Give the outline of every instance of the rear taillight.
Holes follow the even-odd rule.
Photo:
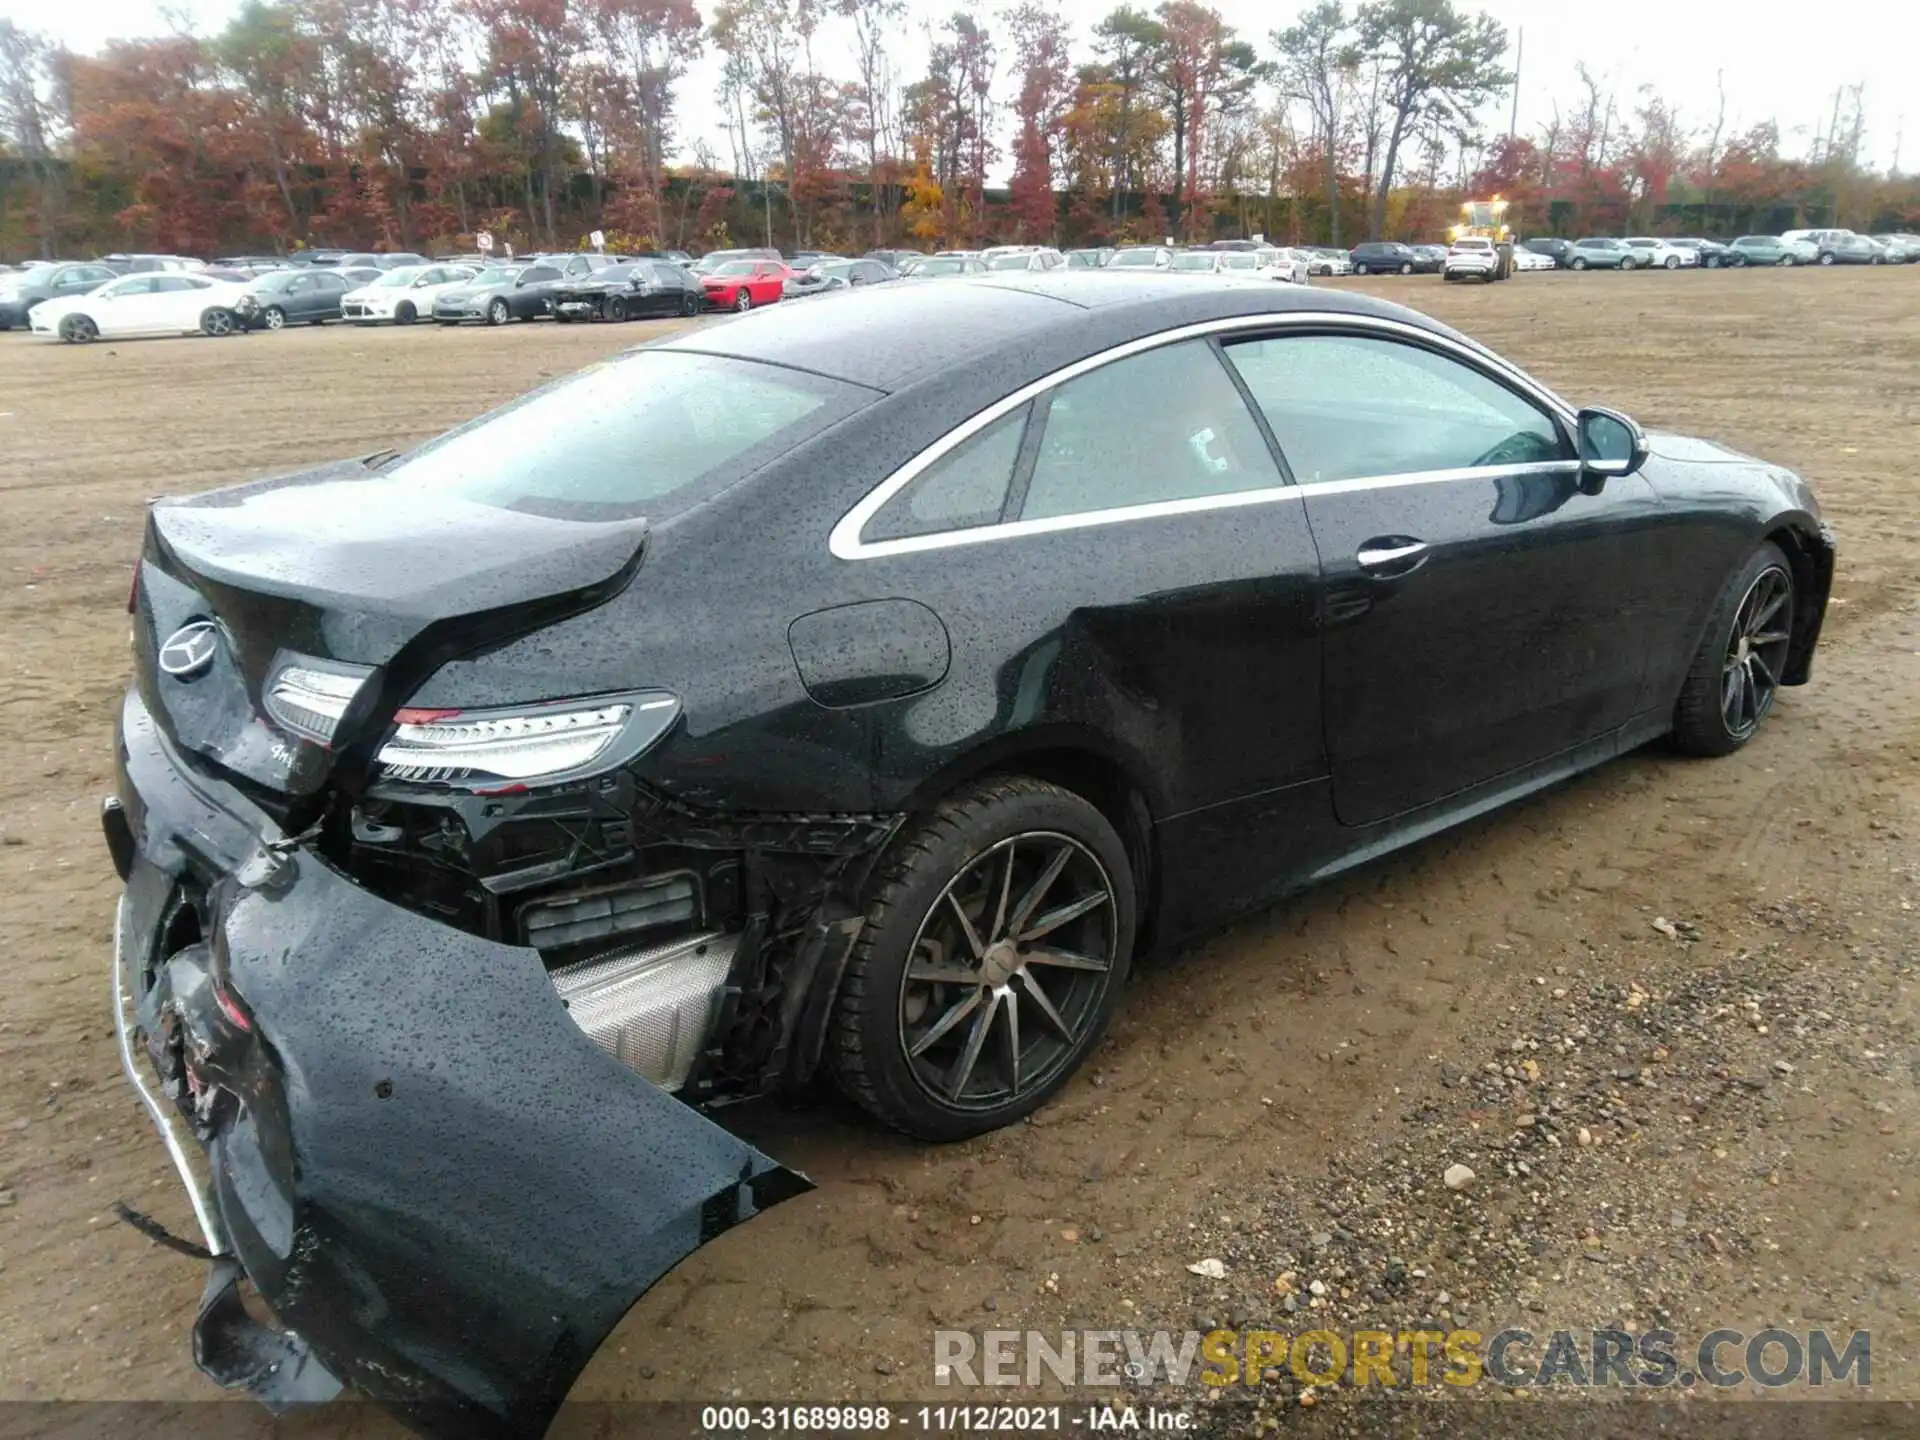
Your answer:
[[[589,773],[637,756],[666,736],[680,712],[677,698],[664,692],[639,693],[508,709],[446,711],[409,708],[397,712],[395,732],[377,754],[382,778],[408,783],[495,791],[519,782],[549,783]]]

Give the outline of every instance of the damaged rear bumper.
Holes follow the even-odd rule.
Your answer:
[[[328,1398],[343,1383],[370,1395],[428,1434],[517,1436],[542,1434],[583,1366],[636,1298],[696,1247],[810,1184],[614,1061],[571,1021],[536,952],[458,932],[366,892],[286,836],[239,791],[180,765],[137,701],[129,696],[119,749],[118,795],[105,814],[109,845],[127,883],[116,924],[114,1011],[124,1064],[182,1172],[214,1262],[194,1334],[195,1360],[219,1383],[246,1388],[274,1407]],[[280,1324],[249,1318],[236,1288],[244,1273]]]

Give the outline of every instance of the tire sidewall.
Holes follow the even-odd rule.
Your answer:
[[[1789,559],[1775,542],[1765,541],[1726,580],[1696,650],[1676,706],[1675,738],[1681,749],[1697,755],[1728,755],[1751,741],[1763,730],[1778,696],[1778,686],[1769,707],[1752,730],[1741,736],[1728,729],[1720,699],[1724,661],[1742,602],[1758,578],[1771,568],[1784,572],[1790,586],[1786,620],[1790,632],[1802,597]]]
[[[951,826],[931,822],[897,839],[901,858],[882,862],[868,910],[868,923],[855,949],[866,980],[857,1004],[843,995],[839,1020],[857,1025],[864,1040],[862,1073],[891,1124],[927,1140],[957,1140],[1005,1126],[1032,1112],[1059,1090],[1100,1043],[1125,986],[1136,929],[1137,905],[1130,862],[1119,836],[1096,808],[1073,793],[1035,782],[1001,782],[968,793],[962,800],[985,798],[985,806]],[[966,866],[1007,836],[1032,831],[1051,831],[1069,835],[1087,848],[1107,872],[1114,897],[1114,959],[1100,1007],[1069,1061],[1051,1080],[999,1110],[961,1112],[937,1104],[920,1086],[900,1045],[900,991],[914,939],[944,889]]]

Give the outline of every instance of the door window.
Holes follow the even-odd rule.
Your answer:
[[[1232,344],[1226,350],[1268,422],[1297,482],[1310,483],[1486,466],[1543,463],[1570,457],[1566,441],[1553,417],[1533,403],[1467,365],[1430,350],[1392,340],[1346,335],[1310,335],[1267,338]]]
[[[1273,457],[1231,379],[1206,341],[1194,340],[1152,349],[1099,367],[1062,384],[1052,392],[1020,519],[1037,519],[1266,489],[1283,483]]]
[[[927,468],[885,506],[864,529],[863,540],[874,541],[899,539],[994,524],[1001,519],[1031,405],[1023,406],[974,435]]]

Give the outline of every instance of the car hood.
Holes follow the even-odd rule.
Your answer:
[[[1664,432],[1648,432],[1646,438],[1650,453],[1660,458],[1691,464],[1734,464],[1749,465],[1765,463],[1712,440]]]
[[[601,603],[626,585],[640,564],[646,521],[589,522],[548,518],[471,502],[389,479],[360,461],[348,462],[188,498],[159,501],[151,510],[135,598],[134,646],[142,698],[174,743],[256,783],[289,795],[313,794],[335,777],[352,787],[395,708],[449,658],[509,640]],[[283,664],[370,671],[329,746],[307,740],[267,718],[263,696]],[[211,662],[184,678],[163,671],[159,653],[185,626],[210,620],[218,631]]]
[[[56,320],[77,309],[88,297],[82,295],[43,300],[34,306],[32,313],[35,318],[44,322]]]

